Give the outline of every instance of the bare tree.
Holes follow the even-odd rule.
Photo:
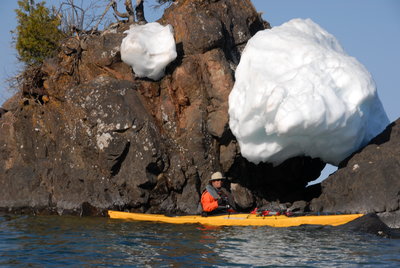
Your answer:
[[[61,21],[61,30],[67,34],[71,34],[75,33],[79,35],[82,32],[88,33],[89,32],[93,33],[97,31],[100,24],[104,25],[107,24],[103,22],[104,18],[107,18],[106,22],[110,23],[110,18],[107,14],[110,8],[112,7],[114,11],[114,15],[118,21],[118,17],[128,19],[128,23],[134,23],[143,24],[147,23],[144,13],[144,0],[135,0],[135,6],[133,6],[132,0],[125,0],[124,3],[126,12],[119,12],[117,5],[118,0],[93,0],[89,1],[83,0],[60,0],[60,4],[58,8],[53,7],[53,13],[59,17]],[[152,6],[156,8],[167,3],[171,3],[178,0],[153,0],[159,4],[159,6]],[[100,14],[99,10],[104,8],[104,12]]]
[[[136,5],[134,9],[133,7],[132,0],[125,0],[125,7],[127,12],[123,13],[119,12],[117,6],[117,1],[113,0],[111,0],[112,4],[112,6],[116,15],[122,18],[127,18],[129,23],[134,23],[135,21],[135,12],[136,14],[137,21],[139,24],[143,24],[147,23],[144,16],[144,10],[143,3],[144,5],[144,0],[136,0]]]
[[[102,18],[97,11],[101,8],[105,6],[105,1],[97,1],[93,0],[89,2],[81,0],[80,1],[74,0],[63,0],[60,5],[57,11],[58,16],[60,17],[62,22],[61,27],[62,31],[67,33],[85,31],[95,28],[97,28]]]

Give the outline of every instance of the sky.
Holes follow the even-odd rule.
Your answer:
[[[400,99],[400,49],[400,0],[394,0],[275,0],[252,0],[255,7],[272,26],[277,26],[294,18],[309,18],[336,37],[349,55],[354,57],[366,67],[372,75],[377,85],[378,93],[390,121],[393,121],[400,117],[400,109],[398,103]],[[0,105],[13,94],[7,90],[7,84],[4,80],[17,73],[18,68],[15,49],[13,47],[10,31],[16,28],[16,22],[14,9],[17,8],[17,0],[3,0],[0,13]],[[154,5],[154,0],[146,0],[146,13],[149,22],[161,16],[162,9],[152,10],[147,7]],[[336,168],[330,167],[322,174],[321,179],[325,177]],[[58,4],[59,0],[52,0],[47,3]]]

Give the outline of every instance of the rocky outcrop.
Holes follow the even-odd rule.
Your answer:
[[[140,189],[155,184],[156,177],[164,167],[164,150],[160,136],[153,120],[142,106],[139,95],[132,87],[132,83],[103,77],[99,77],[89,83],[68,89],[65,103],[51,101],[45,105],[28,104],[14,113],[6,113],[0,139],[2,146],[2,182],[0,206],[12,208],[32,207],[38,210],[56,209],[60,213],[64,210],[74,212],[85,203],[97,208],[129,203],[132,195],[136,201],[143,199]],[[138,175],[135,181],[125,186],[126,180],[119,177],[130,177],[130,171]]]
[[[268,164],[253,165],[242,158],[238,146],[228,127],[228,97],[234,82],[234,71],[247,40],[258,31],[270,26],[262,20],[249,0],[229,0],[211,1],[183,0],[171,6],[160,21],[174,26],[178,57],[167,69],[165,77],[160,81],[136,79],[130,67],[121,61],[119,48],[128,24],[117,24],[98,35],[71,37],[63,43],[57,57],[45,61],[41,69],[32,70],[27,77],[22,91],[23,95],[13,101],[12,109],[2,110],[0,134],[0,180],[3,186],[0,190],[0,207],[7,210],[83,214],[102,214],[107,209],[128,209],[133,211],[195,213],[201,192],[213,171],[222,169],[231,179],[231,189],[241,209],[247,209],[273,201],[289,202],[304,198],[306,183],[318,177],[324,163],[316,159],[300,158],[289,160],[275,168]]]
[[[338,204],[344,204],[342,193],[355,197],[347,189],[359,193],[350,186],[350,178],[338,179],[337,186],[327,180],[321,187],[306,188],[307,183],[316,179],[325,165],[321,160],[304,157],[291,158],[275,168],[269,163],[254,165],[241,157],[239,147],[228,126],[228,97],[234,82],[234,71],[247,40],[258,31],[270,26],[262,20],[249,0],[221,0],[217,1],[183,0],[177,2],[167,9],[160,22],[174,26],[178,58],[167,67],[166,76],[159,81],[136,78],[130,67],[120,60],[120,43],[129,24],[119,23],[96,35],[84,35],[67,39],[61,46],[58,56],[45,61],[40,69],[33,70],[27,75],[21,91],[6,103],[0,114],[0,209],[5,211],[90,215],[103,215],[107,209],[127,210],[141,212],[195,213],[203,189],[213,171],[222,170],[229,178],[229,186],[240,209],[248,210],[257,206],[292,208],[290,210],[307,210],[310,200],[323,194],[311,204],[315,210],[348,209]],[[391,162],[378,159],[389,156],[386,152],[369,163],[353,162],[353,157],[345,166],[350,167],[348,176],[377,169],[384,171]],[[377,197],[366,206],[362,206],[364,198],[352,203],[354,212],[366,208],[382,213],[399,210],[391,200]],[[381,190],[386,191],[397,182],[391,177],[387,184],[381,184]],[[360,175],[357,179],[361,182],[365,177]],[[351,171],[357,163],[359,169]],[[375,176],[384,176],[383,172]]]
[[[330,211],[352,213],[356,213],[360,212],[365,213],[373,212],[378,213],[382,220],[391,227],[400,228],[400,118],[387,127],[382,133],[375,138],[364,148],[351,156],[340,164],[338,171],[321,183],[322,194],[311,202],[311,208],[316,211]]]

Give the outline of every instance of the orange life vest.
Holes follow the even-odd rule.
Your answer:
[[[209,192],[205,190],[202,195],[201,200],[201,204],[204,212],[210,212],[218,208],[218,200],[213,197]]]

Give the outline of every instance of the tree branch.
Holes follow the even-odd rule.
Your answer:
[[[132,8],[132,4],[131,1],[127,0],[125,2],[125,4],[127,12],[125,13],[120,13],[117,8],[117,2],[114,0],[112,0],[112,6],[115,14],[120,17],[123,18],[128,18],[128,22],[134,22],[134,16]]]
[[[93,31],[97,31],[98,27],[98,26],[103,19],[106,14],[111,6],[114,4],[115,0],[111,0],[113,1],[110,1],[105,10],[96,24],[92,29],[92,33]]]

